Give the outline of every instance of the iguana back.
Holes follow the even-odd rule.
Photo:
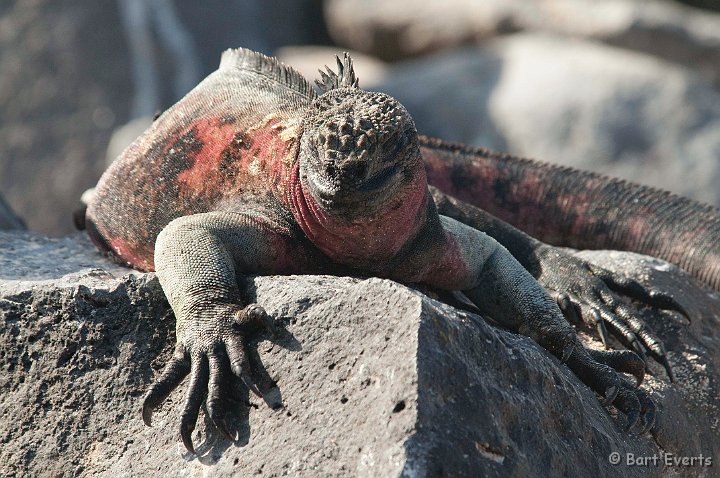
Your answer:
[[[169,222],[178,217],[216,210],[232,210],[240,203],[246,210],[254,203],[271,206],[281,214],[286,212],[286,186],[288,176],[297,158],[299,127],[303,112],[316,95],[309,83],[297,72],[261,54],[244,49],[227,50],[223,55],[219,68],[180,101],[157,118],[149,129],[121,154],[101,178],[97,186],[94,199],[87,212],[86,227],[95,244],[117,260],[140,270],[154,270],[153,253],[156,237]]]

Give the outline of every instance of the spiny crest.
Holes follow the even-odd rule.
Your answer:
[[[355,74],[352,60],[348,52],[344,52],[342,61],[337,55],[336,57],[338,73],[334,72],[331,68],[326,66],[326,72],[319,70],[322,79],[314,81],[324,94],[330,90],[344,87],[357,88],[359,83]]]
[[[308,81],[297,71],[291,67],[284,64],[275,58],[245,48],[227,49],[222,53],[220,65],[220,69],[228,69],[233,68],[250,71],[258,74],[289,87],[311,98],[316,96],[315,92]]]

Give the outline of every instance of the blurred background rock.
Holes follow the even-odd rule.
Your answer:
[[[93,186],[108,163],[146,126],[154,113],[169,106],[217,66],[222,49],[243,46],[279,56],[312,79],[323,64],[333,65],[333,53],[353,50],[362,87],[389,92],[407,106],[422,133],[621,176],[720,205],[720,15],[717,1],[688,0],[689,6],[673,0],[329,0],[208,0],[202,3],[188,0],[7,0],[0,3],[0,192],[30,229],[58,236],[73,231],[71,214],[84,190]],[[22,226],[10,209],[0,201],[8,225]]]

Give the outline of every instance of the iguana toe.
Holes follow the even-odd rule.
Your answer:
[[[592,308],[590,313],[591,319],[595,322],[595,326],[602,343],[607,350],[609,347],[609,334],[605,325],[605,323],[597,309]]]
[[[677,311],[689,319],[689,314],[683,306],[670,294],[652,287],[640,284],[637,280],[620,275],[612,273],[591,263],[590,267],[594,275],[604,281],[611,290],[657,309],[672,310]]]
[[[183,442],[188,451],[193,454],[195,453],[191,437],[192,432],[195,427],[200,409],[206,397],[209,378],[208,361],[207,356],[201,353],[197,353],[193,355],[189,382],[187,391],[183,406],[183,411],[181,416],[180,433]]]
[[[612,404],[627,417],[626,430],[632,429],[641,419],[643,425],[640,430],[641,434],[649,430],[654,426],[655,416],[655,405],[646,393],[637,387],[626,378],[620,375],[618,371],[633,373],[640,382],[643,369],[642,360],[630,351],[613,352],[593,350],[578,347],[567,364],[580,379],[598,393],[605,396],[601,403],[605,406]]]
[[[635,377],[637,387],[641,384],[645,375],[645,362],[638,356],[634,353],[628,350],[619,350],[605,351],[588,349],[588,354],[596,361],[604,364],[620,372],[631,374]]]
[[[642,413],[643,427],[639,430],[638,434],[643,434],[653,429],[655,424],[656,416],[656,408],[654,403],[647,395],[647,394],[640,390],[638,396],[640,400],[643,407]]]
[[[206,405],[207,413],[215,426],[225,437],[232,441],[234,440],[232,436],[227,429],[225,418],[228,406],[227,407],[226,391],[228,382],[231,377],[231,373],[228,366],[227,357],[215,348],[208,356],[209,370],[208,393],[206,401]]]
[[[179,384],[190,371],[190,362],[181,346],[177,346],[174,355],[168,363],[161,375],[152,385],[146,395],[143,402],[142,413],[143,421],[147,426],[151,426],[151,419],[153,410],[159,406]]]
[[[253,332],[259,329],[263,329],[269,332],[272,336],[276,336],[277,332],[274,321],[260,305],[253,303],[240,310],[235,317],[235,322],[239,331],[244,333]]]
[[[253,381],[250,372],[250,366],[248,356],[241,336],[234,335],[226,339],[226,349],[229,360],[232,373],[241,380],[246,387],[254,394],[262,399],[262,394]]]

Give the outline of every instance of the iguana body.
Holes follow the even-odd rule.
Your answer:
[[[412,119],[400,104],[388,96],[359,89],[348,57],[339,65],[340,74],[324,74],[319,98],[301,75],[269,58],[243,49],[225,52],[220,68],[177,104],[159,117],[148,131],[129,147],[101,178],[87,213],[87,228],[95,243],[115,258],[141,270],[155,270],[178,320],[176,353],[145,399],[142,417],[149,425],[151,412],[189,372],[190,378],[181,425],[181,436],[189,451],[194,451],[190,436],[203,401],[214,424],[229,437],[223,420],[228,406],[224,389],[235,374],[253,391],[243,339],[253,326],[271,323],[259,305],[241,305],[235,273],[256,274],[322,273],[379,275],[407,283],[420,282],[441,289],[463,291],[483,314],[534,339],[565,360],[578,377],[628,415],[629,427],[642,417],[644,430],[653,426],[654,406],[646,395],[612,368],[634,374],[641,382],[645,364],[632,352],[587,351],[580,343],[555,302],[505,248],[476,228],[483,226],[506,242],[554,294],[568,314],[574,302],[586,316],[597,310],[618,321],[619,333],[633,344],[635,332],[657,357],[664,358],[661,344],[635,322],[631,313],[606,298],[605,283],[584,269],[586,289],[564,292],[566,274],[553,274],[553,265],[567,268],[570,259],[469,204],[460,203],[427,186],[427,178],[446,191],[458,193],[464,189],[455,170],[472,171],[481,155],[468,151],[462,158],[440,143],[418,138]],[[620,284],[647,300],[672,304],[671,300],[630,282]],[[485,197],[469,188],[472,203],[483,206]],[[455,164],[448,174],[438,162],[445,157]],[[595,303],[589,293],[602,295],[603,303]],[[438,214],[437,206],[456,218]]]

